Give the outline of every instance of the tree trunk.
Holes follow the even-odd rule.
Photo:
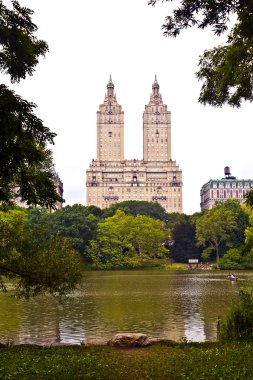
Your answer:
[[[220,245],[216,244],[216,256],[217,266],[219,269],[219,246]]]

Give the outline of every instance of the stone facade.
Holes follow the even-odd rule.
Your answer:
[[[216,202],[226,201],[228,199],[236,199],[242,204],[245,200],[244,198],[246,194],[253,186],[253,179],[238,179],[230,174],[230,170],[229,167],[225,167],[225,177],[221,179],[211,179],[206,183],[202,187],[200,192],[201,202],[201,210],[205,209],[209,209],[213,208]]]
[[[124,113],[117,101],[114,92],[114,85],[110,77],[104,102],[97,113],[97,158],[93,159],[86,174],[87,205],[95,205],[101,208],[106,208],[117,202],[132,200],[159,202],[167,212],[182,212],[182,173],[175,161],[171,160],[171,115],[163,101],[159,89],[159,85],[156,78],[153,85],[149,103],[145,107],[143,118],[143,160],[125,160],[124,155]]]

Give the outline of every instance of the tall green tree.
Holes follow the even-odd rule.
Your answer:
[[[199,97],[199,102],[219,107],[227,103],[234,107],[239,107],[244,99],[251,102],[253,97],[253,0],[212,0],[208,1],[202,0],[181,0],[178,7],[172,11],[172,14],[166,17],[166,21],[162,26],[165,35],[174,37],[178,36],[183,29],[187,29],[194,26],[200,29],[211,27],[214,34],[219,35],[227,31],[232,19],[236,16],[236,21],[228,34],[226,43],[204,52],[199,62],[199,70],[196,75],[199,80],[204,80]],[[150,0],[149,4],[155,6],[158,2],[162,2],[165,0]],[[166,0],[165,1],[171,2],[174,0]]]
[[[249,225],[249,214],[248,214],[246,209],[240,205],[239,201],[234,199],[229,199],[223,203],[222,207],[224,207],[224,209],[230,210],[233,214],[234,220],[236,224],[236,228],[231,231],[229,235],[229,239],[227,240],[226,244],[222,246],[223,252],[224,253],[227,249],[228,246],[236,248],[239,247],[244,244],[245,240],[245,230]]]
[[[228,250],[224,246],[225,250],[225,253],[220,262],[221,267],[227,269],[252,269],[253,265],[253,228],[252,230],[253,220],[252,215],[249,216],[249,209],[243,205],[242,208],[235,200],[233,205],[232,200],[227,204],[234,213],[234,217],[237,227],[230,235],[228,242],[232,248]]]
[[[93,263],[95,267],[102,269],[106,269],[126,267],[138,261],[135,259],[136,253],[133,246],[128,239],[130,216],[125,215],[123,211],[119,210],[111,217],[109,217],[99,223],[98,224],[96,240],[92,240],[90,241],[86,251],[86,257]]]
[[[117,210],[115,214],[98,223],[97,235],[95,240],[90,241],[86,254],[97,268],[117,268],[130,266],[131,267],[135,266],[144,258],[164,257],[168,254],[168,250],[164,245],[169,238],[169,234],[164,222],[145,216],[139,215],[135,216],[127,215],[121,210]]]
[[[164,257],[168,254],[168,249],[165,248],[166,243],[169,241],[170,237],[169,231],[166,228],[165,223],[157,219],[155,219],[142,215],[136,215],[138,216],[129,218],[128,229],[128,238],[130,242],[134,247],[136,251],[140,257],[151,257],[155,258]]]
[[[237,226],[235,221],[233,212],[225,207],[223,202],[220,202],[213,208],[209,210],[205,211],[203,215],[197,219],[196,226],[196,237],[199,245],[204,247],[204,254],[208,254],[213,251],[215,252],[217,264],[219,265],[220,251],[221,244],[229,239],[231,233],[235,230]]]
[[[188,262],[188,259],[193,259],[191,258],[200,259],[201,257],[201,248],[196,246],[196,225],[195,218],[189,215],[176,213],[168,214],[168,220],[167,224],[171,231],[170,256],[174,261],[179,262]]]
[[[57,193],[55,187],[52,154],[46,145],[53,144],[56,134],[50,131],[34,113],[36,107],[34,103],[27,101],[13,91],[8,89],[6,85],[0,84],[0,202],[11,203],[16,196],[20,197],[22,201],[26,201],[30,204],[54,208],[56,203],[64,201]],[[18,82],[28,75],[32,75],[40,57],[45,55],[48,50],[47,43],[35,36],[37,29],[31,18],[33,11],[20,5],[18,1],[12,1],[13,9],[8,9],[1,0],[0,1],[0,71],[9,75],[12,82]]]

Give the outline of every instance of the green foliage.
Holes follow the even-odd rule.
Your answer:
[[[24,380],[30,379],[37,380],[46,380],[50,379],[59,380],[83,379],[88,380],[100,379],[101,380],[149,379],[165,380],[163,379],[180,380],[187,379],[192,380],[197,379],[202,380],[206,379],[215,380],[219,379],[230,380],[241,380],[252,379],[253,367],[252,357],[253,353],[253,343],[237,343],[223,344],[212,342],[208,342],[200,344],[169,344],[165,342],[142,349],[126,350],[118,350],[105,346],[87,346],[43,347],[31,347],[27,346],[4,348],[0,350],[0,366],[1,380],[13,379]]]
[[[162,221],[154,219],[141,215],[134,216],[128,215],[118,209],[114,216],[106,218],[104,221],[98,223],[97,235],[96,240],[91,240],[86,250],[85,257],[93,263],[94,267],[104,269],[129,267],[133,268],[139,265],[141,259],[147,258],[163,257],[168,254],[168,250],[163,245],[169,237],[168,231],[166,230],[165,225]]]
[[[250,224],[246,230],[245,231],[245,242],[248,248],[249,247],[252,251],[253,254],[253,214],[251,214],[250,217]]]
[[[225,45],[216,47],[210,50],[205,51],[199,62],[200,69],[197,73],[198,79],[204,80],[199,99],[200,103],[216,106],[221,106],[226,103],[234,107],[240,107],[242,100],[253,101],[253,84],[252,80],[253,64],[253,5],[252,0],[240,1],[232,1],[228,0],[220,1],[206,1],[200,0],[196,1],[186,0],[181,0],[180,5],[177,9],[173,10],[172,15],[166,17],[166,23],[162,26],[165,35],[175,37],[180,34],[181,30],[196,26],[201,29],[204,29],[211,26],[214,34],[219,35],[227,31],[231,16],[236,15],[236,22],[229,34]],[[150,0],[149,4],[154,5],[162,0]]]
[[[239,245],[235,245],[236,248],[230,249],[224,255],[220,262],[221,267],[225,269],[252,269],[253,267],[253,214],[250,217],[250,226],[247,222],[247,227],[244,234],[245,240],[244,244]],[[240,239],[238,239],[238,243],[240,243]],[[245,224],[243,222],[242,226]]]
[[[227,316],[225,320],[218,322],[220,323],[218,333],[218,337],[221,342],[234,341],[242,341],[244,342],[249,341],[253,341],[253,296],[252,292],[241,290],[239,292],[239,300],[237,304],[234,304],[230,312]]]
[[[173,16],[166,16],[166,24],[163,25],[164,33],[166,35],[175,37],[180,34],[181,30],[196,26],[201,29],[211,26],[215,34],[219,35],[227,30],[227,24],[229,20],[229,16],[239,11],[242,6],[242,2],[226,0],[217,2],[218,1],[211,1],[207,2],[203,0],[192,1],[190,0],[181,1],[181,6],[174,10],[173,11]],[[164,0],[149,0],[149,5],[153,6],[157,3]],[[165,0],[171,3],[172,0]]]
[[[116,213],[117,210],[122,210],[125,214],[134,216],[141,215],[148,216],[148,217],[165,221],[167,220],[168,214],[166,214],[165,210],[160,204],[156,202],[140,201],[123,201],[125,202],[120,202],[113,205],[110,208],[103,210],[103,217],[106,218],[112,216]]]
[[[219,267],[220,249],[221,245],[225,243],[229,243],[231,234],[238,229],[238,225],[235,219],[235,212],[233,208],[235,202],[229,200],[225,202],[220,202],[215,205],[215,207],[210,210],[206,210],[203,215],[198,218],[196,224],[196,236],[198,243],[198,245],[204,247],[204,253],[207,254],[215,250],[217,263]],[[235,209],[237,210],[236,204]]]
[[[168,214],[168,219],[167,224],[171,231],[171,242],[169,246],[170,250],[170,256],[174,261],[179,262],[188,262],[188,259],[191,258],[200,259],[201,255],[201,249],[196,246],[195,236],[196,234],[196,226],[195,217],[190,216],[183,214],[176,213]]]
[[[245,237],[245,230],[249,225],[249,214],[248,214],[246,209],[240,205],[240,203],[236,200],[228,199],[224,204],[224,208],[232,211],[236,225],[236,228],[231,231],[229,239],[227,244],[233,247],[240,247],[243,243],[244,245]]]
[[[56,203],[64,201],[56,192],[54,181],[54,171],[51,151],[47,149],[47,144],[52,144],[56,134],[50,131],[34,113],[36,105],[25,100],[2,84],[0,89],[0,202],[10,203],[17,197],[31,205],[39,205],[50,208],[54,208]],[[10,75],[12,82],[17,82],[21,79],[25,79],[26,75],[31,75],[40,57],[45,55],[48,50],[46,42],[37,39],[34,35],[38,27],[31,21],[32,10],[21,7],[17,1],[12,1],[13,9],[9,10],[0,0],[0,71]]]
[[[32,223],[27,216],[27,212],[20,210],[11,210],[7,212],[0,211],[0,283],[4,286],[3,278],[8,278],[13,279],[17,289],[17,293],[21,296],[29,297],[44,292],[48,292],[61,295],[73,290],[81,278],[82,274],[81,262],[76,252],[71,247],[68,241],[56,235],[51,237],[50,227],[46,222]],[[34,220],[37,219],[32,215]]]
[[[252,269],[253,267],[253,255],[246,250],[245,247],[246,246],[242,246],[238,248],[229,249],[227,253],[220,259],[220,267],[223,269],[237,270],[244,269]]]
[[[96,235],[97,225],[101,211],[99,208],[92,206],[88,207],[78,204],[71,206],[67,206],[52,213],[51,214],[47,213],[43,216],[42,221],[47,220],[46,221],[50,226],[51,235],[53,236],[57,234],[63,238],[66,238],[74,249],[78,251],[80,255],[83,255],[89,240],[94,239]]]
[[[27,74],[32,75],[35,67],[38,63],[39,57],[44,55],[48,51],[48,47],[45,41],[39,40],[33,35],[37,30],[37,26],[32,22],[31,17],[33,11],[25,7],[21,7],[18,1],[12,1],[13,10],[9,10],[3,3],[3,1],[0,1],[0,44],[2,47],[0,54],[0,64],[1,70],[9,74],[13,82],[19,81],[21,78],[25,79]]]
[[[245,199],[246,199],[246,205],[250,207],[251,208],[253,208],[253,189],[251,189],[251,190],[247,192]]]

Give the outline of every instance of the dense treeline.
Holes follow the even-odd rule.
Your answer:
[[[16,288],[19,295],[27,297],[43,292],[49,292],[61,295],[73,290],[82,277],[82,267],[76,251],[71,243],[67,238],[61,237],[58,233],[52,234],[50,226],[47,222],[47,211],[43,210],[35,210],[14,209],[7,211],[0,211],[0,286],[4,291],[6,280],[11,279]]]
[[[215,263],[221,268],[234,269],[249,269],[253,267],[253,214],[250,207],[245,204],[241,206],[237,200],[229,200],[217,204],[213,209],[190,215],[175,213],[167,214],[158,203],[135,201],[123,202],[104,210],[91,206],[87,207],[82,205],[67,206],[52,213],[43,208],[29,209],[14,208],[0,212],[0,274],[18,279],[18,285],[20,292],[27,295],[46,290],[62,293],[74,287],[80,278],[81,265],[87,265],[95,269],[137,268],[152,262],[161,263],[179,262],[187,263],[189,258],[195,258],[204,261]]]

